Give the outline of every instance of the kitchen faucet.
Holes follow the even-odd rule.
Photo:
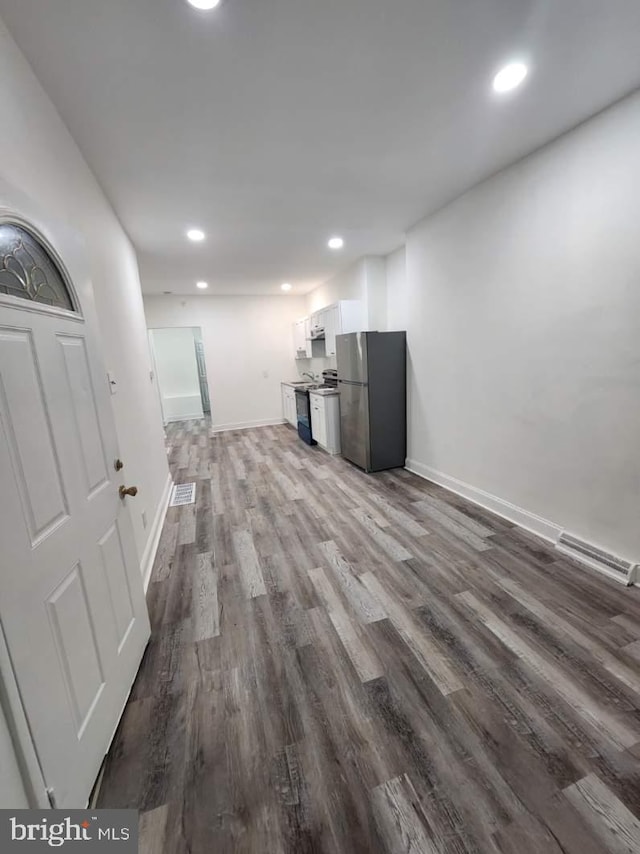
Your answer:
[[[316,381],[316,377],[313,373],[305,372],[301,374],[302,378],[306,376],[310,378],[312,382],[315,382]]]

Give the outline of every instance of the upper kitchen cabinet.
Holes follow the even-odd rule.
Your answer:
[[[325,318],[324,317],[326,310],[327,309],[323,309],[314,313],[310,315],[310,328],[311,336],[314,337],[321,332],[324,328],[325,323],[324,322]]]
[[[307,359],[312,358],[310,324],[310,318],[306,317],[297,321],[293,324],[294,354],[295,359]]]
[[[295,359],[309,359],[313,357],[331,357],[336,355],[336,335],[364,331],[364,314],[362,304],[359,300],[343,300],[315,312],[309,317],[298,320],[293,326],[294,346]]]
[[[336,355],[336,335],[364,331],[362,303],[357,300],[345,300],[325,308],[321,312],[325,333],[325,355],[328,357]]]

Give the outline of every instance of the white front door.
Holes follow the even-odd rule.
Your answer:
[[[11,234],[3,236],[0,222],[0,621],[44,779],[60,807],[84,807],[134,678],[149,635],[149,623],[130,519],[118,491],[122,479],[113,466],[118,451],[107,381],[91,325],[78,311],[59,309],[17,297],[21,284],[34,289],[57,306],[54,292],[42,287],[42,279],[56,272],[39,263],[33,245],[12,253]]]

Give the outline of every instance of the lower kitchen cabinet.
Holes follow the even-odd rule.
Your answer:
[[[286,421],[293,426],[297,426],[297,414],[295,393],[295,389],[291,386],[283,384],[281,386],[283,416]]]
[[[341,450],[340,439],[340,398],[338,394],[325,395],[310,393],[312,434],[318,445],[331,454],[340,454]]]

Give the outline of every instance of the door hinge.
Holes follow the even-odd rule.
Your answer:
[[[46,793],[51,809],[57,809],[57,805],[56,800],[55,793],[53,788],[47,788]]]

